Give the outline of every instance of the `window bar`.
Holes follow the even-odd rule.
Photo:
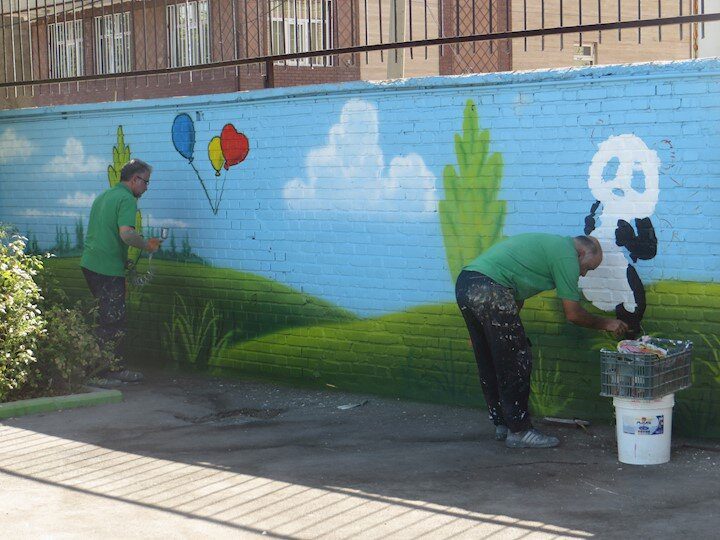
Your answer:
[[[11,44],[12,57],[13,77],[13,82],[17,82],[17,72],[16,51],[15,40],[14,17],[14,7],[13,0],[10,0],[10,22]],[[18,90],[15,86],[15,97],[19,96],[18,95]]]
[[[4,8],[4,2],[0,1],[0,22],[0,31],[2,35],[2,40],[3,48],[2,46],[3,64],[3,82],[8,82],[7,71],[7,55],[5,46],[4,46],[6,37],[5,34],[5,28],[4,21],[5,17]],[[5,87],[5,95],[6,99],[9,99],[9,87]]]
[[[602,5],[602,0],[597,0],[598,18],[598,24],[602,24],[602,10],[601,3]],[[598,44],[602,43],[602,31],[598,31]]]
[[[455,0],[455,36],[460,36],[460,15],[459,0]],[[460,43],[456,43],[455,48],[457,55],[460,51]],[[441,2],[443,0],[437,0]]]
[[[523,0],[523,29],[527,31],[527,0]],[[524,37],[524,51],[527,52],[527,37]]]
[[[244,38],[245,44],[245,58],[249,58],[249,41],[248,28],[249,30],[248,21],[248,10],[247,6],[248,2],[243,0],[244,14],[244,30],[245,40]],[[246,67],[246,73],[249,74],[250,67],[248,64]]]
[[[233,40],[233,59],[236,60],[239,58],[239,54],[238,39],[239,37],[237,25],[238,21],[237,20],[237,7],[236,0],[231,0],[231,14],[232,18]],[[235,72],[235,77],[238,78],[239,76],[239,66],[235,66],[234,70]],[[248,36],[245,36],[246,41]]]
[[[578,0],[578,24],[582,26],[582,0]],[[579,45],[582,45],[583,41],[582,31],[580,31],[578,36],[579,40]]]
[[[280,12],[282,21],[280,26],[281,32],[281,37],[280,41],[282,48],[282,54],[286,53],[291,52],[287,38],[285,24],[286,24],[285,13],[285,6],[286,0],[279,0],[280,6]],[[284,66],[287,66],[287,60],[282,61]],[[277,7],[270,7],[273,11],[277,9]],[[271,21],[272,19],[272,12],[271,14]]]
[[[313,43],[313,34],[312,30],[313,26],[311,14],[312,14],[312,6],[310,2],[312,0],[305,0],[307,23],[307,31],[308,49],[311,51],[316,50]],[[320,64],[319,59],[308,58],[308,64]]]
[[[41,61],[42,57],[40,48],[41,46],[39,39],[39,16],[37,17],[38,23],[36,26],[36,33],[38,36],[38,74],[41,79],[42,77],[42,66],[43,62]],[[43,15],[46,34],[48,42],[50,33],[48,24],[47,13],[47,0],[43,0]],[[50,58],[49,53],[47,57],[48,65],[46,71],[46,75],[49,79],[50,76],[49,74]],[[40,87],[40,92],[42,92],[42,87]],[[3,41],[4,44],[4,38]]]
[[[382,0],[377,0],[378,4],[379,26],[380,44],[383,44],[383,34],[382,11]],[[380,58],[381,62],[384,62],[384,57],[383,52],[384,52],[381,48],[380,53]],[[441,2],[443,0],[438,0]]]
[[[26,5],[27,9],[26,15],[27,15],[28,46],[29,54],[29,68],[30,80],[33,81],[34,61],[31,18],[30,13],[29,0]],[[30,85],[30,92],[33,97],[35,93],[34,91],[35,89],[34,85]],[[40,3],[36,2],[35,9],[35,14],[37,15],[39,8],[39,4]],[[36,32],[36,43],[39,47],[39,39]]]
[[[637,3],[637,17],[639,21],[642,17],[641,12],[641,4],[642,0],[638,0]],[[638,44],[641,44],[641,29],[642,28],[638,27]]]
[[[704,39],[705,37],[705,22],[702,22],[700,26],[701,26],[701,38]],[[701,14],[705,15],[705,0],[701,0]]]
[[[71,61],[69,51],[70,50],[69,43],[70,32],[68,30],[67,10],[63,9],[63,14],[64,20],[63,24],[64,32],[64,41],[63,48],[64,54],[63,61],[65,74],[64,77],[70,77],[70,63]],[[70,83],[67,83],[66,87],[69,94],[70,88]],[[73,36],[74,34],[74,27],[73,30]]]
[[[413,13],[412,8],[413,2],[412,0],[408,0],[409,14],[409,40],[413,42]],[[413,48],[411,47],[409,51],[411,61],[413,58]]]
[[[185,41],[183,55],[184,60],[181,65],[188,66],[194,65],[193,50],[194,52],[191,34],[190,23],[191,9],[189,0],[185,0]],[[189,81],[193,83],[193,72],[192,70],[188,72]],[[179,82],[182,82],[182,73],[179,73]]]
[[[177,22],[177,3],[170,7],[172,8],[169,12],[168,7],[167,0],[163,0],[163,7],[162,16],[165,20],[167,32],[166,45],[166,50],[163,56],[166,68],[172,67],[173,59],[172,50],[177,51]],[[169,87],[170,81],[169,74],[165,80],[166,83]],[[158,73],[157,83],[159,87],[160,81],[160,76]],[[155,15],[157,18],[157,11],[155,11]]]
[[[365,40],[365,46],[369,45],[369,36],[368,19],[369,15],[368,4],[368,0],[364,0],[364,22],[365,30],[364,28]],[[366,58],[366,66],[369,62],[369,54],[366,50],[365,54]]]
[[[439,33],[439,37],[445,37],[444,26],[444,0],[438,0],[438,11]],[[440,56],[442,57],[444,52],[444,48],[441,44],[439,48],[440,52]]]
[[[339,0],[332,0],[332,6],[333,10],[330,22],[330,32],[328,38],[329,46],[334,49],[338,46],[339,34]],[[336,55],[332,58],[333,62],[331,65],[339,65],[340,61],[340,57]]]
[[[678,0],[678,12],[679,16],[683,16],[683,0]],[[679,23],[679,39],[682,40],[683,38],[683,25]]]
[[[397,6],[397,2],[402,0],[391,0],[392,5],[393,9],[393,25],[392,32],[393,42],[398,43],[398,32],[399,26]],[[393,51],[395,59],[395,63],[399,62],[398,61],[398,48],[395,48]]]
[[[262,50],[261,35],[261,21],[266,19],[261,19],[260,10],[260,0],[255,0],[256,14],[256,20],[257,30],[256,34],[257,38],[257,49],[259,55],[263,49]],[[258,63],[258,70],[261,74],[262,70],[262,64]]]
[[[493,5],[493,0],[489,0],[489,31],[492,35],[494,29],[493,20],[494,16]],[[492,55],[494,48],[494,40],[490,40],[489,45],[490,52]],[[544,4],[544,0],[543,1]]]
[[[54,77],[59,78],[60,76],[60,65],[59,42],[58,21],[57,8],[57,4],[53,4],[53,14],[55,22],[53,26],[53,45],[52,58],[54,59],[53,74]],[[61,91],[61,84],[62,83],[58,82],[58,93],[62,92]]]
[[[510,0],[505,0],[505,9],[506,23],[505,27],[506,33],[510,31],[511,20],[510,5]],[[511,42],[510,38],[505,40],[506,46],[506,53],[511,53]]]
[[[23,43],[23,33],[21,15],[21,11],[20,0],[17,0],[17,11],[18,33],[18,37],[20,52],[21,68],[20,75],[22,81],[25,81],[25,57]],[[26,89],[23,85],[22,91],[23,95],[26,95]]]
[[[563,10],[563,0],[560,0],[559,7],[559,21],[560,27],[563,27],[563,21],[564,17]],[[560,50],[564,50],[564,34],[560,34]],[[619,3],[622,0],[618,0]]]
[[[148,68],[147,57],[147,49],[148,45],[147,40],[147,16],[146,3],[144,0],[142,3],[143,35],[142,37],[143,41],[143,65],[145,70],[149,69]],[[133,30],[129,37],[134,42],[134,27],[131,29]],[[146,88],[149,84],[149,76],[146,76],[145,78],[146,84]],[[156,40],[157,32],[153,32]]]
[[[617,0],[617,4],[618,22],[622,22],[622,15],[621,0]],[[621,30],[619,27],[618,30],[618,41],[622,41]]]
[[[472,34],[474,35],[476,32],[476,9],[475,0],[472,0],[471,8],[472,10]],[[476,43],[477,42],[473,41],[472,46],[473,53],[477,52],[476,51]],[[443,0],[438,0],[441,1]]]
[[[116,73],[118,68],[119,59],[117,57],[117,52],[115,48],[117,37],[116,26],[117,28],[117,16],[122,13],[122,0],[120,0],[121,4],[119,8],[119,12],[117,15],[115,12],[114,0],[110,0],[110,6],[111,12],[110,19],[110,30],[109,43],[106,49],[106,55],[107,63],[104,70],[105,73]],[[117,88],[119,80],[115,79],[115,87]]]
[[[545,27],[545,0],[541,0],[541,28],[544,29]],[[541,51],[545,51],[545,37],[543,34],[541,37]]]
[[[658,38],[659,42],[662,42],[662,25],[658,23]],[[657,4],[658,10],[658,19],[662,18],[661,1],[662,0],[658,0],[658,6]]]
[[[355,34],[355,29],[356,3],[352,1],[350,8],[350,21],[351,37],[350,35],[351,46],[358,46],[357,37]],[[351,57],[351,65],[355,65],[358,60],[355,58],[358,56],[355,52]]]
[[[428,38],[428,23],[427,10],[428,12],[427,0],[424,0],[424,39],[427,40]],[[425,51],[425,58],[427,61],[428,57],[428,47],[426,46],[424,47]]]
[[[219,45],[218,47],[220,60],[223,61],[225,60],[224,46],[225,42],[225,37],[223,29],[223,15],[218,8],[218,14],[217,19],[218,23]],[[213,42],[214,34],[212,26],[209,25],[209,46]],[[208,6],[208,20],[210,16],[210,10],[214,10],[209,1]],[[210,70],[211,80],[214,80],[216,70]],[[223,78],[226,78],[226,68],[222,69]]]
[[[293,9],[294,25],[294,30],[295,52],[300,52],[299,41],[299,29],[297,13],[297,0],[293,0]],[[296,66],[300,66],[300,60],[298,57],[296,60]],[[310,59],[308,57],[307,61],[310,63]],[[309,49],[309,42],[308,44],[308,51]]]

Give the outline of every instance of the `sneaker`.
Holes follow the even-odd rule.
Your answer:
[[[498,425],[496,426],[495,427],[495,440],[500,441],[504,441],[507,439],[509,430],[507,426],[503,425]]]
[[[546,435],[533,428],[528,430],[515,433],[513,432],[508,434],[505,443],[507,448],[549,448],[557,446],[559,443],[559,439],[555,437]]]
[[[124,369],[124,370],[106,373],[108,378],[115,379],[122,382],[129,383],[138,382],[142,381],[144,377],[141,372]]]
[[[88,380],[86,384],[89,386],[94,387],[103,388],[107,389],[116,388],[124,384],[121,380],[117,379],[108,378],[100,377],[95,377]]]

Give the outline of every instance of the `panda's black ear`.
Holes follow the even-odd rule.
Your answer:
[[[585,221],[584,234],[587,235],[591,234],[596,228],[595,215],[599,206],[602,203],[598,200],[591,206],[590,214],[585,217]]]

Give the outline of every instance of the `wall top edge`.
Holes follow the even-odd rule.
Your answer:
[[[0,110],[0,120],[29,119],[41,116],[45,118],[50,115],[71,116],[78,114],[111,114],[126,113],[133,110],[153,108],[171,110],[182,107],[216,106],[237,103],[246,103],[303,97],[308,98],[324,96],[435,89],[466,87],[510,86],[558,83],[562,84],[604,82],[613,79],[675,78],[685,76],[720,75],[720,57],[690,60],[544,69],[447,76],[437,76],[369,82],[360,81],[279,88],[196,96],[181,96],[113,102],[89,103],[85,104]]]

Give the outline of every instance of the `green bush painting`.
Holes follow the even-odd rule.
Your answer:
[[[490,130],[480,128],[478,112],[473,101],[469,99],[464,110],[462,132],[454,135],[457,166],[447,165],[443,172],[443,180],[445,199],[438,203],[439,212],[447,259],[453,283],[463,267],[501,238],[504,225],[507,203],[499,198],[503,173],[503,161],[501,153],[490,153]]]

